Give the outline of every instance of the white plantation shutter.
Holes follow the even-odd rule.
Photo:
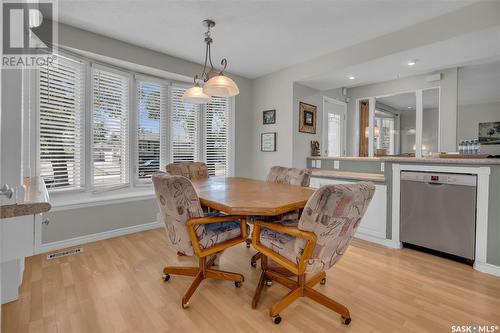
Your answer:
[[[199,141],[198,127],[200,106],[193,104],[183,103],[182,96],[186,89],[181,87],[172,86],[171,91],[171,114],[170,118],[171,146],[171,163],[184,162],[190,162],[199,161],[199,148],[198,139]]]
[[[60,57],[58,63],[51,66],[44,66],[40,67],[37,80],[38,84],[39,128],[39,173],[49,188],[78,188],[83,186],[83,160],[84,150],[83,146],[84,122],[84,92],[85,64]]]
[[[208,167],[209,175],[218,176],[226,176],[230,175],[230,151],[231,147],[230,143],[231,133],[230,134],[232,117],[231,99],[222,97],[212,97],[212,101],[205,106],[204,115],[204,147],[205,161]]]
[[[137,80],[137,105],[136,103],[137,111],[137,158],[136,162],[137,176],[139,180],[145,180],[150,179],[152,174],[160,169],[161,161],[162,163],[161,152],[162,132],[166,130],[161,126],[164,124],[165,110],[167,91],[166,87],[159,83]]]
[[[113,70],[108,70],[100,66],[92,68],[92,174],[94,187],[106,187],[115,186],[128,183],[128,173],[129,137],[128,133],[129,97],[129,87],[130,81],[128,76]]]

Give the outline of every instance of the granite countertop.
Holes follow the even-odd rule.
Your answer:
[[[306,159],[313,160],[325,160],[366,161],[394,162],[417,163],[445,164],[454,164],[485,165],[500,165],[500,158],[448,158],[426,157],[422,158],[389,156],[379,157],[335,157],[315,156],[311,156]]]
[[[353,180],[371,181],[380,182],[384,182],[385,180],[384,174],[370,173],[353,172],[347,171],[337,171],[333,170],[315,169],[313,167],[311,176],[315,177],[336,178],[348,179]]]
[[[41,177],[33,177],[27,182],[24,202],[19,204],[9,204],[0,206],[0,218],[8,218],[20,216],[37,214],[49,211],[51,207],[49,200],[49,196],[44,182]]]

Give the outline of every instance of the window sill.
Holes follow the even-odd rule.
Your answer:
[[[155,199],[155,194],[152,185],[148,187],[133,188],[129,187],[117,190],[104,192],[82,192],[64,193],[62,192],[50,193],[50,200],[52,207],[51,211],[60,211],[64,210],[105,205],[148,199]]]

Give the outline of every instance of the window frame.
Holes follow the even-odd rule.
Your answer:
[[[29,136],[26,139],[32,147],[29,155],[31,160],[28,164],[31,171],[30,176],[40,176],[40,105],[39,101],[40,97],[40,69],[24,70],[23,79],[27,83],[23,83],[23,89],[28,89],[28,93],[23,92],[27,97],[27,101],[30,105],[26,108],[31,116],[27,115],[26,119],[31,119],[24,124],[24,131]],[[87,123],[88,101],[87,94],[88,90],[87,81],[88,69],[90,61],[82,57],[68,54],[59,50],[58,57],[79,63],[84,67],[82,76],[84,89],[82,96],[83,101],[82,116],[83,129],[81,134],[82,156],[80,163],[80,187],[58,188],[48,188],[49,193],[71,193],[84,192],[87,190],[89,178],[87,176],[86,158],[88,146],[87,141],[88,136],[87,129]],[[33,134],[30,129],[34,129]],[[23,95],[23,103],[25,97]]]
[[[133,142],[132,130],[135,123],[133,120],[131,104],[132,102],[132,95],[131,91],[132,87],[132,73],[118,69],[114,66],[110,66],[95,62],[90,62],[90,79],[88,92],[90,93],[89,107],[91,111],[86,115],[90,122],[88,127],[90,140],[88,146],[90,147],[89,152],[90,154],[85,156],[89,172],[89,187],[92,192],[101,192],[129,187],[130,187],[132,173],[131,156],[133,156],[132,146]],[[93,70],[100,70],[109,72],[113,74],[124,76],[127,80],[128,86],[128,93],[127,100],[128,106],[126,110],[127,123],[127,142],[128,148],[126,152],[127,158],[125,169],[127,169],[127,174],[124,183],[114,185],[102,186],[96,186],[94,182],[93,148],[94,148],[93,128],[94,120],[94,105],[95,97],[93,93],[94,89]]]
[[[144,186],[152,183],[152,179],[139,179],[139,157],[138,136],[139,120],[140,114],[138,108],[139,98],[138,93],[139,82],[144,82],[158,84],[160,87],[160,148],[159,171],[163,170],[166,166],[168,162],[168,154],[165,148],[169,147],[169,140],[167,139],[170,134],[169,120],[170,88],[171,83],[167,80],[151,76],[135,73],[133,80],[133,87],[134,91],[133,96],[133,104],[135,115],[133,116],[135,121],[133,140],[134,151],[133,160],[133,172],[134,186]]]

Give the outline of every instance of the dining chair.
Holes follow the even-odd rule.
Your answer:
[[[247,240],[246,221],[244,216],[219,215],[213,216],[205,216],[200,204],[199,198],[190,180],[182,176],[174,176],[167,173],[157,173],[152,176],[156,197],[169,239],[177,251],[187,256],[196,256],[200,259],[198,267],[189,267],[167,266],[163,269],[164,281],[170,280],[170,274],[173,274],[196,277],[182,299],[182,307],[187,308],[191,297],[202,281],[207,278],[234,281],[236,287],[240,287],[244,279],[243,275],[219,270],[212,268],[217,255],[222,251]]]
[[[182,163],[172,163],[167,165],[166,170],[169,174],[174,175],[183,176],[191,180],[209,179],[208,169],[206,164],[201,162],[184,162]]]
[[[277,183],[302,186],[307,187],[310,185],[311,169],[301,169],[278,166],[272,166],[267,176],[266,181]],[[297,225],[302,210],[296,210],[294,211],[288,212],[277,217],[277,219],[280,223],[285,224],[290,226]],[[251,259],[251,266],[255,268],[257,266],[257,262],[260,258],[260,254],[258,251]],[[247,241],[247,247],[250,247],[251,241],[250,237]]]
[[[370,183],[362,182],[357,184],[347,185],[327,185],[318,189],[308,201],[297,226],[293,227],[280,224],[260,221],[254,221],[254,229],[252,237],[253,245],[262,255],[261,261],[262,269],[261,276],[252,301],[252,307],[256,309],[266,280],[272,280],[292,290],[271,308],[270,314],[275,324],[279,324],[281,320],[280,313],[293,302],[300,297],[307,297],[340,314],[344,324],[348,325],[351,321],[349,310],[343,305],[312,288],[318,283],[326,284],[326,271],[338,262],[346,251],[361,221],[374,194],[375,186]],[[295,276],[296,280],[289,278],[283,274],[268,267],[268,258]]]

